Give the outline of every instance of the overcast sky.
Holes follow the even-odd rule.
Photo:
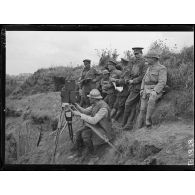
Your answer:
[[[143,53],[146,53],[152,42],[158,39],[165,40],[168,46],[173,47],[176,43],[178,50],[185,46],[189,46],[193,45],[193,32],[76,32],[54,31],[6,31],[6,73],[8,74],[15,75],[21,73],[32,73],[41,68],[64,65],[63,66],[72,64],[74,66],[82,64],[82,60],[86,58],[91,59],[93,64],[97,64],[99,60],[95,49],[117,49],[121,55],[118,57],[123,57],[123,52],[126,50],[131,50],[132,47],[144,47]]]

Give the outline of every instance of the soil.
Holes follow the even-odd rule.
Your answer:
[[[113,148],[105,144],[95,148],[96,157],[85,156],[81,158],[75,157],[72,151],[73,145],[70,140],[67,128],[61,133],[55,158],[55,163],[53,160],[53,156],[55,139],[54,124],[60,113],[60,93],[50,92],[52,93],[43,93],[24,97],[20,100],[6,99],[6,106],[13,110],[20,110],[21,115],[11,115],[6,117],[6,163],[13,164],[98,164],[96,165],[110,164],[119,165],[117,164],[128,165],[187,165],[189,160],[195,157],[193,153],[190,157],[189,152],[191,146],[189,142],[194,139],[194,125],[193,121],[180,118],[176,120],[167,122],[165,121],[154,126],[150,129],[143,128],[125,132],[121,131],[121,124],[117,122],[112,123],[116,134],[116,138],[113,143],[117,149],[121,154],[117,153]],[[74,133],[82,126],[82,122],[75,118],[74,117],[73,124]],[[34,120],[40,118],[43,120]]]

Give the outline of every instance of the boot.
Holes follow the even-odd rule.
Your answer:
[[[136,108],[134,105],[131,110],[130,115],[126,124],[123,128],[124,131],[128,131],[133,129],[133,123],[136,113]]]
[[[111,118],[113,118],[116,113],[117,110],[114,108],[111,110]]]
[[[152,102],[148,102],[148,104],[146,116],[146,127],[151,127],[152,126],[152,122],[151,117],[155,108],[155,102],[151,101]]]
[[[139,129],[142,128],[144,120],[145,112],[142,110],[141,110],[138,116],[137,125],[138,130]]]
[[[93,143],[91,139],[90,139],[86,141],[85,144],[86,147],[85,156],[92,156],[94,153],[94,148]]]
[[[77,135],[75,142],[75,144],[73,148],[72,147],[72,152],[76,151],[76,155],[77,157],[81,157],[82,155],[83,148],[84,146],[83,140],[80,133],[79,135]]]

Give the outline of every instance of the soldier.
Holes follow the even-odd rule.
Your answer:
[[[91,60],[87,59],[86,59],[84,60],[83,60],[85,68],[84,66],[84,70],[83,68],[80,79],[80,92],[81,98],[80,105],[83,106],[89,106],[89,98],[88,100],[87,96],[92,89],[96,88],[96,83],[100,78],[100,74],[94,69],[96,68],[91,68]]]
[[[114,78],[115,79],[119,79],[121,75],[122,72],[121,71],[116,69],[116,66],[117,64],[115,60],[109,60],[108,63],[108,68],[110,73],[109,82],[107,85],[104,85],[105,88],[107,92],[106,92],[107,94],[105,98],[104,99],[104,100],[110,107],[112,109],[116,100],[117,94],[117,93],[113,84],[113,83],[112,79]]]
[[[108,93],[108,90],[107,85],[108,85],[110,81],[109,80],[110,72],[107,70],[103,70],[102,75],[103,73],[103,78],[101,80],[100,85],[103,98],[105,98]]]
[[[91,104],[91,106],[85,109],[76,104],[76,109],[77,107],[78,111],[72,111],[75,116],[80,116],[83,121],[88,123],[94,125],[94,127],[98,127],[99,130],[102,135],[106,135],[106,136],[110,141],[113,137],[113,133],[111,120],[110,115],[110,109],[106,102],[103,100],[99,90],[95,89],[93,89],[88,96]],[[76,132],[76,147],[78,151],[78,156],[81,156],[83,151],[83,146],[86,146],[86,155],[92,155],[93,158],[94,148],[94,144],[98,145],[104,143],[105,143],[102,139],[97,136],[89,127],[85,126],[83,128]]]
[[[139,114],[137,124],[138,122],[138,128],[141,128],[143,123],[144,118],[146,112],[146,120],[145,122],[147,127],[150,127],[152,124],[151,117],[153,112],[155,108],[156,102],[159,98],[161,98],[163,94],[163,90],[166,84],[167,80],[167,71],[166,67],[160,64],[159,61],[159,57],[160,57],[157,52],[153,51],[150,51],[146,57],[149,66],[144,77],[142,81],[140,94],[141,96],[141,101],[140,112]]]
[[[137,47],[136,48],[132,48],[134,52],[135,58],[131,67],[127,74],[128,75],[128,79],[124,79],[125,84],[129,84],[129,92],[130,92],[125,103],[125,107],[123,119],[123,130],[130,130],[133,128],[133,124],[135,117],[136,113],[136,109],[138,102],[139,104],[140,96],[140,90],[142,79],[144,75],[145,65],[145,61],[143,57],[142,56],[142,49],[144,48]]]
[[[124,81],[126,77],[126,73],[128,70],[129,60],[124,58],[121,58],[121,60],[120,64],[123,70],[122,71],[121,78],[119,79],[111,79],[117,83],[115,84],[123,87],[123,88],[122,92],[119,92],[117,96],[116,103],[115,101],[114,108],[112,114],[112,116],[110,117],[112,117],[116,120],[118,120],[119,116],[121,116],[123,114],[125,106],[125,102],[129,94],[128,86],[129,85],[124,82]]]

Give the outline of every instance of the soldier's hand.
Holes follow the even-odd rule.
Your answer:
[[[115,82],[117,80],[114,78],[110,78],[111,83],[112,82]]]
[[[133,80],[130,80],[128,81],[130,85],[131,84],[133,83]]]
[[[156,91],[152,91],[151,94],[151,96],[156,96],[157,95]]]
[[[81,116],[81,113],[78,111],[73,111],[73,114],[76,116]]]

